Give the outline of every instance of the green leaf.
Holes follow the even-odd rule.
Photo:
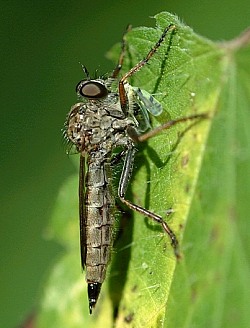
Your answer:
[[[67,249],[54,268],[46,284],[38,320],[38,327],[112,327],[115,310],[115,327],[243,327],[247,326],[247,310],[250,304],[247,294],[247,279],[249,275],[249,261],[246,254],[249,249],[246,238],[248,205],[246,201],[249,190],[243,189],[250,178],[249,169],[249,145],[247,111],[249,107],[249,41],[246,36],[224,44],[217,44],[197,35],[174,16],[165,12],[155,16],[157,28],[135,28],[125,36],[128,47],[123,69],[124,73],[143,58],[159,38],[164,28],[171,23],[176,25],[175,33],[169,33],[151,61],[130,79],[130,83],[154,94],[164,107],[164,113],[152,122],[155,127],[168,120],[204,112],[210,113],[210,119],[181,123],[149,140],[146,145],[139,147],[135,163],[135,170],[127,197],[135,203],[163,216],[177,235],[181,246],[182,258],[177,263],[168,237],[157,224],[136,213],[123,215],[124,232],[116,243],[109,274],[102,288],[100,299],[92,316],[88,315],[88,305],[84,277],[81,273],[78,240],[77,177],[73,177],[60,191],[50,234],[56,237]],[[108,56],[117,61],[119,47],[115,46]],[[169,208],[173,213],[167,216]]]

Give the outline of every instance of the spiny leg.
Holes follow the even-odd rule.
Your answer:
[[[135,140],[135,136],[133,132],[133,140],[134,140],[138,142],[143,142],[155,136],[161,132],[161,131],[166,130],[170,128],[179,123],[180,123],[197,119],[196,120],[209,118],[209,114],[207,113],[202,113],[198,114],[194,114],[189,116],[178,118],[177,119],[168,121],[162,125],[151,130],[141,135],[137,135],[137,139]]]
[[[180,258],[180,255],[178,247],[178,241],[174,233],[162,217],[145,209],[142,207],[131,202],[125,198],[126,191],[132,174],[135,153],[136,149],[132,147],[127,150],[125,157],[123,168],[120,180],[118,190],[118,195],[121,201],[131,209],[136,211],[152,219],[162,225],[163,230],[169,235],[174,252],[177,258]],[[199,114],[196,114],[174,120],[169,121],[161,126],[154,129],[142,135],[137,135],[136,130],[131,127],[128,127],[127,132],[133,141],[138,142],[142,142],[156,135],[162,131],[168,129],[177,124],[183,122],[196,119],[203,119],[209,117],[207,113],[203,113]]]
[[[111,160],[111,167],[114,166],[119,163],[124,156],[125,156],[127,149],[123,149],[123,150],[116,154]]]
[[[132,172],[134,160],[135,152],[136,152],[135,148],[131,148],[127,151],[122,172],[119,184],[118,191],[118,195],[121,201],[127,206],[131,209],[138,212],[147,217],[152,219],[160,224],[165,232],[168,234],[171,240],[171,244],[174,250],[174,252],[177,258],[181,257],[180,256],[178,248],[178,241],[174,233],[163,219],[163,218],[147,210],[140,206],[133,203],[126,199],[125,198],[126,191],[129,183]]]
[[[128,78],[138,71],[145,65],[148,63],[148,62],[156,52],[159,47],[160,47],[166,36],[166,35],[169,31],[173,31],[176,28],[174,24],[169,24],[164,30],[160,38],[156,43],[153,48],[149,51],[145,58],[140,61],[125,74],[123,76],[120,80],[119,83],[119,94],[121,107],[124,112],[126,112],[127,102],[127,98],[124,85],[127,79]]]
[[[183,117],[173,120],[168,121],[162,125],[155,128],[145,133],[140,135],[133,127],[129,126],[128,126],[126,131],[129,136],[134,142],[134,143],[138,143],[146,141],[151,138],[157,135],[163,131],[168,129],[174,126],[179,123],[185,122],[191,120],[196,120],[209,118],[209,114],[207,113],[201,113],[199,114],[194,114],[189,116]]]
[[[113,71],[111,77],[112,78],[116,78],[118,75],[122,67],[125,55],[126,47],[125,35],[131,30],[132,26],[130,25],[128,25],[122,39],[121,46],[121,50],[119,58],[117,65]]]

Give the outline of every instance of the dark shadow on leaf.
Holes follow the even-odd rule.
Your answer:
[[[128,268],[131,256],[131,250],[133,239],[133,224],[134,226],[133,212],[123,207],[123,205],[119,205],[121,216],[119,230],[114,247],[115,250],[113,255],[109,280],[109,291],[113,306],[113,316],[114,322],[118,315],[120,302],[122,298],[127,276]],[[197,120],[180,132],[176,141],[173,145],[165,161],[163,162],[153,148],[145,144],[147,143],[138,145],[139,152],[137,154],[135,161],[134,171],[126,194],[126,198],[136,203],[138,203],[133,199],[137,196],[132,197],[131,187],[133,184],[134,177],[137,171],[139,171],[142,166],[146,166],[146,175],[147,181],[150,181],[150,167],[148,158],[155,164],[157,168],[165,167],[169,162],[171,155],[176,149],[184,136],[192,127],[201,121]],[[162,227],[153,223],[149,218],[145,217],[144,221],[146,225],[151,231],[162,232]],[[150,208],[150,183],[147,183],[144,204],[146,209]],[[115,175],[116,184],[118,184],[119,176],[118,178],[117,171]],[[164,219],[170,215],[167,213],[169,209],[166,209],[166,216],[165,214]],[[147,150],[147,158],[143,152],[145,148]]]
[[[166,65],[167,59],[168,61],[168,56],[171,49],[172,44],[174,35],[175,34],[175,30],[171,30],[173,31],[170,34],[170,35],[166,52],[165,51],[165,55],[161,63],[160,72],[157,79],[153,90],[153,94],[157,93],[157,91],[163,77]]]
[[[180,132],[176,141],[170,150],[169,154],[164,162],[162,162],[162,161],[152,147],[147,146],[147,151],[149,159],[155,164],[157,168],[161,168],[166,166],[171,158],[171,156],[176,150],[179,144],[186,133],[202,120],[204,119],[202,118],[201,118],[188,125],[184,130]],[[160,225],[154,224],[152,220],[146,217],[145,218],[145,223],[147,227],[148,228],[153,231],[162,231],[162,227]],[[150,187],[150,183],[147,183],[147,188],[145,200],[145,208],[149,209]],[[145,155],[143,164],[146,165],[147,169],[147,181],[150,181],[150,170],[148,160]],[[165,209],[166,215],[163,216],[164,219],[170,215],[168,214],[167,214],[169,209]],[[173,214],[171,214],[171,221],[173,218]]]
[[[112,260],[110,273],[109,280],[109,293],[112,301],[113,307],[113,320],[115,320],[118,314],[120,302],[123,296],[123,292],[127,278],[128,268],[131,256],[131,246],[133,238],[133,217],[129,211],[127,212],[123,212],[120,219],[120,226],[118,234],[114,246],[114,252],[112,256]]]

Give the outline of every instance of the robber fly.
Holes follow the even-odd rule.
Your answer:
[[[122,66],[126,49],[125,38],[122,42],[122,50],[116,67],[110,77],[92,79],[87,70],[83,65],[86,78],[78,83],[76,89],[77,94],[81,101],[72,106],[65,123],[65,135],[68,141],[72,143],[80,155],[79,186],[80,245],[82,267],[85,268],[88,287],[89,310],[91,314],[96,304],[106,273],[108,263],[110,259],[113,240],[115,197],[112,191],[112,166],[122,158],[124,162],[118,186],[118,196],[121,202],[131,209],[159,223],[170,238],[176,256],[178,256],[178,242],[174,233],[162,217],[126,199],[126,192],[132,172],[137,143],[145,141],[162,131],[180,122],[199,117],[202,115],[195,115],[170,121],[157,128],[150,130],[150,121],[148,113],[156,116],[161,114],[162,106],[155,98],[145,91],[130,85],[127,80],[145,65],[156,52],[166,37],[167,33],[173,33],[175,26],[171,24],[164,29],[160,38],[146,56],[118,80],[118,76]],[[113,155],[114,151],[119,148],[123,149],[118,154]]]

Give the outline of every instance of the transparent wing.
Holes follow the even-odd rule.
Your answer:
[[[144,132],[149,129],[151,128],[150,119],[148,113],[152,114],[153,116],[157,116],[161,114],[163,110],[161,103],[154,98],[151,94],[146,91],[139,88],[130,86],[131,88],[131,93],[133,94],[133,98],[135,103],[134,112],[134,116],[136,120],[138,123],[138,128],[139,132]]]
[[[148,92],[137,87],[132,87],[133,90],[136,95],[139,102],[140,102],[141,108],[143,111],[147,111],[153,115],[154,116],[158,116],[162,113],[163,109],[161,103],[157,100],[149,93]]]
[[[82,268],[84,269],[86,258],[86,233],[85,228],[86,230],[86,224],[85,219],[86,221],[85,206],[85,176],[86,172],[85,167],[86,169],[86,158],[81,155],[80,157],[79,176],[79,207],[80,227],[80,242],[81,256],[81,260]]]

